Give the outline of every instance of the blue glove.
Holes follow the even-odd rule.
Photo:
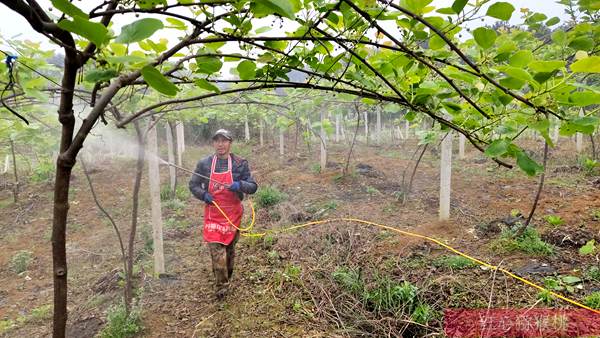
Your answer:
[[[203,201],[208,204],[212,204],[213,200],[213,198],[211,194],[207,192],[205,192],[203,196]]]
[[[234,181],[229,187],[228,189],[231,191],[235,192],[240,191],[241,187],[241,183],[238,181]]]

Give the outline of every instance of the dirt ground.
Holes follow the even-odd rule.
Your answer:
[[[190,196],[178,214],[164,204],[166,278],[152,278],[152,258],[147,241],[150,226],[147,181],[144,179],[141,197],[140,229],[136,248],[139,253],[136,275],[143,327],[140,337],[314,337],[369,336],[358,326],[350,330],[338,299],[325,282],[335,266],[360,266],[393,279],[410,281],[423,290],[424,299],[436,300],[435,308],[458,307],[519,307],[542,306],[537,298],[538,291],[519,282],[478,267],[458,270],[431,264],[433,258],[451,254],[435,244],[366,226],[343,222],[316,226],[263,238],[242,237],[237,249],[238,255],[231,292],[223,302],[215,302],[210,259],[201,235],[202,203]],[[598,255],[583,256],[576,253],[581,244],[568,245],[572,239],[584,234],[579,240],[600,239],[600,187],[597,177],[586,175],[576,167],[573,145],[566,138],[551,155],[545,186],[534,221],[543,238],[555,243],[555,255],[536,256],[520,252],[498,252],[491,244],[500,234],[480,231],[496,221],[508,218],[518,210],[525,214],[530,210],[538,180],[527,177],[516,169],[501,168],[470,147],[464,160],[453,159],[451,220],[437,221],[439,176],[439,157],[428,150],[416,174],[413,190],[406,203],[399,202],[403,172],[414,163],[410,158],[416,146],[413,142],[382,146],[358,146],[351,160],[351,175],[342,178],[340,174],[347,154],[347,145],[331,145],[328,167],[320,174],[315,167],[318,159],[314,145],[310,156],[304,147],[300,153],[279,158],[276,147],[243,146],[239,152],[249,160],[259,186],[274,186],[286,194],[284,201],[272,208],[258,210],[256,231],[281,228],[313,219],[350,217],[368,220],[436,238],[475,257],[518,273],[539,283],[547,276],[566,275],[582,276],[586,269],[598,264]],[[13,204],[7,190],[0,195],[0,333],[8,337],[45,337],[51,333],[52,269],[50,236],[52,208],[52,183],[30,183],[23,187],[20,202]],[[83,174],[77,166],[73,179],[67,241],[69,272],[69,337],[92,337],[105,325],[108,309],[120,301],[122,285],[119,275],[121,264],[119,247],[113,229],[96,207]],[[99,200],[115,219],[125,236],[130,219],[134,166],[133,160],[116,159],[109,162],[95,163],[92,178]],[[33,260],[24,273],[16,274],[11,268],[11,260],[19,250],[31,251]],[[193,146],[185,152],[185,164],[189,169],[210,148]],[[600,288],[600,281],[586,281],[584,288],[568,295],[579,300]],[[543,220],[546,215],[559,215],[565,223],[557,227]],[[442,337],[441,328],[434,323],[429,332]],[[188,174],[179,175],[179,184],[187,186]],[[161,168],[162,182],[167,182],[167,168]],[[299,277],[290,276],[294,266],[299,268]],[[556,302],[554,306],[567,307],[565,302]]]

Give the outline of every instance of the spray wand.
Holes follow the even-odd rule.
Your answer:
[[[176,168],[192,174],[208,180],[210,181],[228,188],[231,186],[214,180],[209,177],[195,172],[166,161],[157,156],[158,160],[162,163]]]

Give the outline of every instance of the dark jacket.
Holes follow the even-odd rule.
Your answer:
[[[232,158],[232,175],[233,181],[239,181],[241,186],[241,192],[236,192],[241,201],[243,198],[243,193],[252,194],[256,192],[258,186],[251,174],[247,160],[233,154],[229,154]],[[196,198],[203,200],[204,193],[207,192],[209,180],[193,174],[189,183],[189,189]],[[194,172],[210,178],[211,172],[212,161],[214,154],[201,159],[198,163]]]

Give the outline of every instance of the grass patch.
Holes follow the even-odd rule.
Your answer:
[[[267,186],[263,188],[259,188],[255,195],[254,201],[255,201],[257,206],[261,208],[271,207],[279,203],[285,199],[288,196],[282,192],[275,187],[271,186]]]
[[[32,252],[26,250],[22,250],[14,254],[11,259],[9,265],[10,270],[18,274],[26,271],[33,260],[33,256]]]
[[[590,280],[592,280],[600,282],[600,267],[596,266],[593,266],[588,269],[587,269],[585,273],[585,277]]]
[[[32,182],[43,182],[50,181],[55,175],[55,165],[52,161],[48,159],[48,160],[40,162],[33,170],[33,172],[30,178]]]
[[[437,267],[449,268],[454,270],[458,270],[463,269],[475,267],[477,264],[469,259],[459,255],[450,255],[448,256],[444,255],[437,258],[433,260],[433,265]]]
[[[31,312],[30,316],[27,318],[27,322],[31,322],[40,323],[51,319],[53,315],[53,306],[52,304],[48,304],[33,309]]]
[[[139,310],[135,309],[132,310],[129,316],[126,315],[125,308],[123,304],[111,308],[108,313],[107,318],[107,323],[103,330],[100,332],[99,337],[104,338],[121,338],[132,337],[142,330],[141,318]]]
[[[493,250],[500,252],[511,252],[518,251],[534,255],[543,256],[551,255],[555,252],[553,246],[543,241],[542,240],[537,230],[531,227],[527,227],[521,236],[515,237],[516,233],[515,230],[508,229],[503,230],[499,239],[494,240],[491,245]]]
[[[596,291],[589,295],[584,299],[584,304],[594,309],[600,309],[600,291]]]

